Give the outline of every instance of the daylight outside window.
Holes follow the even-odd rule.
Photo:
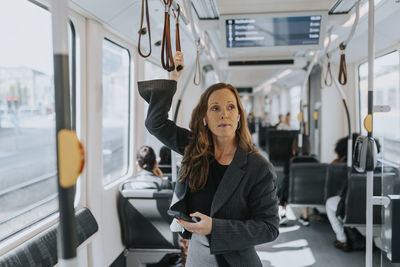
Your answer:
[[[0,53],[0,197],[0,241],[44,218],[58,210],[57,187],[57,170],[55,122],[55,106],[53,72],[53,58],[51,24],[51,16],[49,12],[29,1],[15,0],[7,0],[0,12],[0,36],[8,36],[2,41]],[[71,29],[69,29],[70,42],[73,38]]]

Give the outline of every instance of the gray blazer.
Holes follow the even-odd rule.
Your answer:
[[[276,176],[271,163],[258,153],[251,153],[238,146],[234,156],[233,160],[226,171],[216,192],[211,206],[212,230],[210,237],[210,250],[212,255],[222,254],[231,266],[263,266],[253,246],[275,240],[279,233],[278,199],[276,193]],[[138,82],[139,94],[150,104],[145,124],[150,133],[154,135],[163,143],[178,153],[182,155],[189,141],[189,130],[179,127],[172,121],[168,119],[168,114],[176,88],[177,83],[172,80],[154,80]],[[177,182],[171,205],[171,209],[186,213],[186,204],[183,200],[189,189],[186,182]],[[191,233],[185,232],[183,236],[190,239]]]

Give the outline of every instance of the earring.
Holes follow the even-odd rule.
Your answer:
[[[203,122],[204,126],[208,126],[207,125],[205,118],[203,118]]]
[[[240,120],[240,113],[238,116],[238,123]]]
[[[238,125],[237,130],[239,130],[241,126],[240,121],[239,119],[238,121]]]

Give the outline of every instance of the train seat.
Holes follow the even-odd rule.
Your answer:
[[[347,180],[347,175],[348,177],[347,170],[348,172],[347,164],[345,163],[333,163],[329,164],[328,169],[326,180],[325,193],[325,202],[330,197],[339,195]]]
[[[307,205],[311,206],[316,205],[324,205],[326,177],[327,175],[329,165],[324,163],[293,163],[290,165],[289,178],[289,190],[288,201],[290,204]]]
[[[171,232],[169,226],[173,218],[167,215],[167,211],[170,205],[173,193],[172,189],[163,189],[151,182],[146,185],[143,181],[128,180],[121,184],[118,199],[118,213],[121,227],[122,241],[126,248],[125,253],[127,261],[127,266],[142,266],[143,264],[156,263],[164,256],[169,253],[180,253],[179,241],[177,233]]]
[[[349,178],[347,192],[345,200],[345,211],[344,222],[346,226],[364,226],[366,221],[366,216],[365,212],[366,208],[366,173],[352,173]],[[382,179],[384,179],[385,183],[390,185],[396,192],[393,193],[399,194],[399,181],[395,170],[391,168],[385,168],[383,173],[379,167],[374,173],[374,190],[373,194],[379,197],[382,193]],[[373,221],[374,225],[380,225],[383,223],[382,216],[382,206],[373,206]],[[390,183],[386,182],[388,181],[393,181]]]
[[[267,149],[266,150],[269,156],[269,160],[275,165],[283,165],[293,156],[292,145],[293,141],[299,132],[297,130],[293,131],[279,130],[270,130],[267,132],[266,145]]]
[[[58,223],[45,231],[0,257],[0,266],[7,267],[19,267],[34,266],[51,267],[57,264],[58,260],[57,255],[57,233]],[[78,246],[95,234],[98,230],[98,224],[89,209],[84,208],[79,210],[75,213],[77,225]]]

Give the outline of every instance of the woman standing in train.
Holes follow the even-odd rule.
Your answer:
[[[170,208],[200,219],[197,223],[179,220],[177,225],[175,219],[171,229],[175,226],[183,226],[182,237],[190,239],[186,266],[263,266],[255,250],[255,245],[272,241],[277,238],[279,221],[275,181],[276,176],[272,166],[254,147],[247,127],[245,114],[237,91],[232,85],[221,83],[210,86],[201,96],[199,102],[192,112],[189,130],[179,127],[167,117],[181,72],[175,70],[172,74],[171,80],[163,80],[143,81],[138,83],[140,95],[149,103],[146,125],[147,129],[168,147],[183,155],[182,167]],[[174,59],[176,65],[183,65],[183,53],[177,52]]]

